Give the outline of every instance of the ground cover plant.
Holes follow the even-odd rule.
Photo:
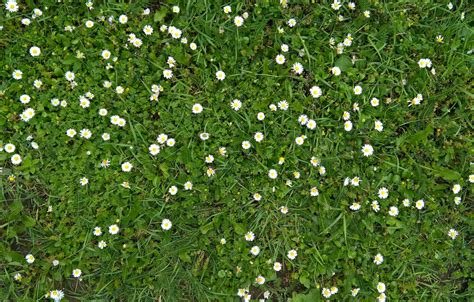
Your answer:
[[[152,1],[3,1],[0,16],[0,168],[0,300],[7,301],[368,301],[466,301],[472,299],[472,185],[474,178],[472,162],[472,8],[467,1],[252,1],[188,0]]]

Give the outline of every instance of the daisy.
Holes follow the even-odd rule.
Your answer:
[[[237,99],[234,99],[231,103],[231,105],[230,103],[232,109],[236,111],[240,110],[240,109],[242,105],[241,101]]]
[[[367,10],[363,12],[363,13],[366,18],[370,18],[370,11]]]
[[[352,178],[351,180],[351,184],[354,186],[359,186],[360,182],[361,182],[360,178],[356,176],[357,177]]]
[[[246,233],[244,237],[246,241],[253,241],[255,238],[255,236],[253,232],[250,231]]]
[[[169,147],[173,147],[176,143],[177,142],[173,139],[175,138],[168,138],[166,141],[166,145]]]
[[[301,63],[298,62],[293,64],[292,69],[294,73],[299,75],[303,73],[304,69]]]
[[[454,229],[450,229],[448,232],[448,236],[453,240],[459,235],[458,231],[457,231]]]
[[[35,260],[35,257],[31,254],[29,254],[25,256],[25,258],[28,264],[32,264]]]
[[[332,294],[331,295],[331,290],[327,288],[323,288],[322,290],[322,294],[325,298],[329,298]]]
[[[279,262],[274,262],[273,269],[276,271],[280,271],[282,268],[282,264]]]
[[[265,278],[263,276],[259,275],[255,280],[256,283],[260,285],[264,284],[265,282]]]
[[[197,44],[193,42],[194,43],[190,43],[190,49],[192,50],[196,50],[197,48]]]
[[[282,54],[278,54],[275,59],[276,63],[280,65],[284,64],[286,60],[286,59]]]
[[[431,68],[432,64],[431,60],[427,58],[423,58],[418,61],[418,63],[419,67],[423,69],[424,68]]]
[[[163,72],[163,76],[167,79],[171,79],[173,77],[173,73],[172,71],[168,69],[164,69]]]
[[[17,4],[16,0],[8,0],[5,4],[5,9],[10,12],[17,12],[19,8],[18,4]]]
[[[116,89],[116,93],[118,94],[122,94],[125,90],[122,86],[117,86]]]
[[[336,76],[339,76],[341,73],[341,71],[339,67],[335,66],[336,67],[332,67],[331,70],[332,74]]]
[[[344,122],[344,130],[348,132],[352,130],[353,126],[352,122],[348,120],[349,121]]]
[[[39,47],[35,46],[31,47],[29,51],[31,56],[36,57],[40,55],[41,53],[41,51]]]
[[[454,198],[454,202],[457,206],[458,205],[461,203],[461,197],[457,196]]]
[[[364,156],[368,157],[369,156],[373,155],[374,150],[372,146],[369,144],[365,144],[362,148],[362,150],[361,150]]]
[[[225,147],[221,147],[218,149],[218,153],[222,156],[226,156],[226,153],[227,151]]]
[[[158,154],[159,152],[160,154],[160,146],[155,144],[151,144],[149,147],[149,153],[154,156]]]
[[[279,109],[284,111],[288,110],[289,106],[288,102],[285,100],[281,100],[283,101],[278,102],[278,107]]]
[[[374,211],[374,212],[378,212],[380,209],[380,207],[378,201],[372,201],[371,206]]]
[[[223,81],[224,80],[226,76],[224,72],[221,70],[220,70],[215,73],[217,74],[215,74],[217,79],[221,81]]]
[[[119,22],[122,24],[126,24],[128,20],[128,17],[125,15],[120,15],[119,18]]]
[[[204,141],[208,139],[209,139],[210,136],[209,133],[203,132],[205,133],[200,133],[199,135],[200,139]]]
[[[265,118],[265,114],[263,112],[259,112],[257,115],[257,119],[260,121],[263,121]]]
[[[14,70],[12,74],[12,77],[17,80],[23,79],[22,78],[23,72],[20,70]]]
[[[121,168],[123,172],[130,172],[133,167],[133,165],[129,162],[124,162],[126,163],[122,163]]]
[[[289,46],[286,44],[282,44],[281,47],[280,46],[282,52],[288,52],[289,50]]]
[[[193,185],[191,181],[186,181],[188,182],[184,183],[184,189],[187,190],[192,190],[193,186]]]
[[[77,134],[76,130],[74,129],[69,129],[66,131],[66,135],[72,138]]]
[[[84,108],[84,109],[89,107],[90,106],[90,102],[87,98],[83,97],[81,97],[79,101],[80,105],[80,107]]]
[[[379,100],[378,98],[373,97],[370,102],[373,107],[375,107],[379,106],[380,101]]]
[[[360,288],[353,288],[351,291],[351,295],[354,297],[356,297],[358,294],[360,290]]]
[[[83,138],[88,139],[90,138],[92,134],[90,130],[85,128],[81,130],[80,133],[80,137]]]
[[[283,214],[287,214],[288,212],[288,207],[286,206],[281,206],[280,208],[280,212]]]
[[[408,199],[404,199],[402,202],[402,203],[405,207],[409,207],[410,205],[410,200]]]
[[[102,235],[102,231],[100,227],[96,226],[93,231],[93,233],[95,236],[99,236]]]
[[[356,202],[354,202],[349,208],[353,211],[358,211],[361,207],[360,203]]]
[[[55,301],[60,301],[63,297],[64,299],[64,292],[61,290],[53,290],[49,292],[49,297]]]
[[[254,137],[255,141],[260,142],[264,139],[264,137],[263,133],[259,132],[258,132],[256,133],[255,133]]]
[[[377,298],[377,301],[380,302],[384,302],[386,301],[386,297],[385,293],[381,293]]]
[[[145,35],[151,35],[153,33],[153,29],[152,26],[148,25],[145,25],[143,28],[143,33],[144,31]]]
[[[384,131],[383,130],[383,123],[381,121],[377,120],[375,122],[374,129],[380,132]]]
[[[294,18],[290,18],[292,19],[289,19],[287,23],[289,27],[294,27],[296,24],[297,23],[295,19]]]
[[[417,201],[416,200],[415,207],[420,210],[424,208],[425,204],[423,199],[421,199]]]
[[[34,109],[30,108],[25,109],[20,115],[21,120],[27,122],[32,118],[34,117],[35,113]]]
[[[243,25],[244,21],[244,19],[240,16],[236,16],[234,19],[234,23],[237,27],[241,27]]]
[[[242,144],[242,148],[246,150],[250,148],[251,146],[250,142],[248,141],[243,141]]]
[[[373,261],[376,265],[380,265],[382,262],[383,264],[384,258],[379,252],[374,258],[374,261]]]
[[[79,269],[74,269],[72,272],[72,276],[76,278],[80,278],[81,274],[82,276],[82,271]]]
[[[382,282],[378,282],[377,286],[376,287],[378,292],[380,293],[384,293],[386,289],[386,287],[384,283]]]
[[[171,186],[168,191],[171,195],[176,195],[178,191],[178,188],[175,186]]]
[[[388,213],[389,213],[390,216],[394,217],[398,216],[399,212],[398,208],[394,206],[391,206]]]
[[[309,119],[306,124],[306,127],[311,130],[314,130],[315,129],[317,125],[316,121],[312,120],[314,119]]]
[[[228,14],[232,12],[231,6],[228,5],[223,8],[224,13]]]
[[[300,115],[298,118],[298,122],[302,125],[306,125],[309,119],[308,120],[308,116],[303,114],[304,115]]]
[[[104,249],[107,245],[105,241],[101,240],[98,244],[98,246],[100,249]]]
[[[274,169],[270,169],[268,173],[269,178],[274,179],[276,179],[278,176],[278,172]]]
[[[316,167],[320,165],[320,160],[317,158],[313,156],[312,158],[311,156],[310,163],[315,167]]]
[[[334,1],[331,5],[332,9],[335,10],[339,10],[342,5],[341,4],[339,0],[334,0]]]
[[[260,248],[258,246],[254,246],[250,249],[250,253],[255,256],[257,256],[260,252]]]
[[[253,196],[254,200],[259,201],[260,201],[262,197],[261,194],[257,193],[256,192]]]
[[[172,7],[172,8],[173,13],[177,13],[176,14],[180,12],[180,10],[179,6],[176,6],[176,5]]]
[[[297,256],[297,251],[293,249],[289,251],[287,255],[287,256],[290,260],[294,260]]]
[[[11,158],[11,163],[14,165],[19,165],[22,161],[22,159],[20,155],[18,154],[14,154]]]
[[[168,135],[167,134],[163,134],[163,133],[159,135],[158,134],[157,140],[160,144],[164,144],[167,140],[168,139]]]
[[[33,9],[34,16],[33,17],[33,18],[38,17],[43,15],[41,14],[43,14],[41,10],[37,8]]]
[[[304,136],[300,136],[295,139],[295,143],[298,145],[302,145],[304,142]]]
[[[198,114],[202,112],[203,110],[203,108],[201,104],[197,103],[195,104],[194,104],[192,108],[192,112],[195,114]]]
[[[355,10],[356,4],[353,2],[349,2],[348,4],[348,8],[351,10]]]
[[[8,153],[12,153],[16,150],[16,146],[10,143],[8,143],[4,146],[4,150]]]
[[[362,94],[362,87],[358,85],[354,87],[353,90],[353,91],[355,95],[359,95]]]
[[[322,95],[322,91],[320,87],[318,86],[313,86],[312,88],[311,86],[310,92],[313,98],[318,98]]]
[[[87,22],[86,20],[85,26],[88,28],[92,28],[94,26],[94,22],[90,20],[88,20]]]
[[[120,230],[118,226],[119,225],[114,224],[110,226],[109,227],[109,233],[113,235],[118,234],[119,230]]]
[[[70,81],[70,82],[74,80],[75,78],[75,74],[73,72],[69,71],[68,70],[65,74],[65,76],[66,80]]]
[[[240,288],[239,290],[238,288],[237,295],[240,297],[244,297],[245,293],[246,295],[247,290],[242,288]]]
[[[384,187],[383,187],[378,190],[378,197],[382,199],[386,199],[388,197],[389,193],[388,189]]]
[[[455,184],[452,189],[452,190],[454,194],[458,194],[461,190],[462,189],[460,185],[459,184]]]
[[[99,109],[99,112],[98,112],[100,116],[106,116],[108,113],[107,109],[103,108]]]
[[[161,225],[162,229],[166,231],[171,229],[172,225],[172,222],[168,219],[163,219]]]

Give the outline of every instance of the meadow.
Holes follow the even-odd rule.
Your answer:
[[[473,6],[467,1],[398,0],[324,1],[261,0],[257,1],[187,0],[147,1],[2,0],[0,11],[0,146],[0,301],[226,301],[468,301],[473,299],[473,128]]]

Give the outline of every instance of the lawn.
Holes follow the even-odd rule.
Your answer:
[[[464,301],[473,300],[473,177],[473,8],[468,1],[430,1],[426,0],[368,1],[261,0],[257,1],[185,0],[151,1],[2,0],[0,15],[0,157],[0,301],[232,301]]]

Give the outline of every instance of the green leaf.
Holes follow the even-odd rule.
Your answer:
[[[335,66],[339,67],[342,70],[340,71],[345,71],[351,67],[352,65],[352,61],[349,57],[345,56],[342,56],[338,58],[335,63]]]
[[[164,19],[166,15],[168,10],[167,7],[163,6],[161,9],[154,14],[154,22],[160,22]]]

